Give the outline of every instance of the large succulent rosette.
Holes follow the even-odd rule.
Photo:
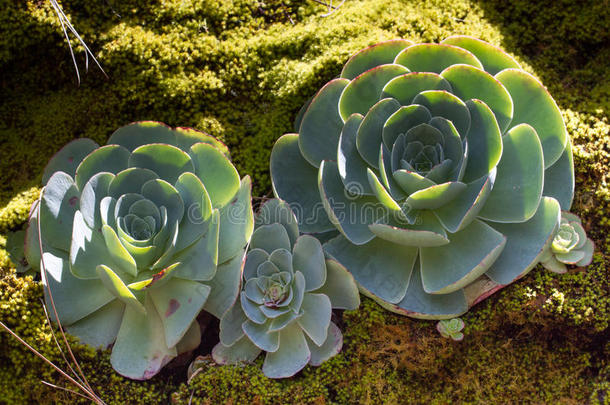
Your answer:
[[[338,78],[327,83],[300,112],[295,125],[298,133],[285,135],[278,140],[270,157],[274,194],[290,203],[298,214],[302,231],[328,236],[324,233],[337,229],[341,234],[325,243],[325,249],[353,274],[362,292],[392,311],[420,318],[450,318],[460,314],[492,292],[522,276],[534,267],[558,226],[561,209],[570,209],[574,187],[572,154],[568,135],[557,105],[540,82],[522,69],[512,57],[484,41],[457,35],[437,44],[414,44],[406,40],[392,40],[362,50],[349,59]]]
[[[101,147],[89,139],[78,139],[68,144],[53,157],[44,171],[41,198],[33,206],[26,238],[26,254],[30,264],[41,268],[49,314],[55,319],[55,307],[59,319],[69,332],[93,347],[106,347],[113,343],[111,364],[121,374],[134,379],[149,379],[179,353],[194,349],[202,336],[195,316],[203,309],[220,318],[237,297],[246,245],[252,233],[251,185],[249,177],[241,179],[228,158],[228,150],[223,144],[207,134],[184,128],[171,129],[159,123],[141,122],[122,127],[110,137],[107,145]]]

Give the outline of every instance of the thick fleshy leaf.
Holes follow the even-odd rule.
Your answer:
[[[305,278],[301,272],[297,270],[294,275],[293,291],[294,297],[290,305],[290,306],[295,314],[301,314],[301,307],[303,300],[304,295],[306,286]]]
[[[301,271],[305,277],[306,285],[306,291],[313,291],[323,286],[326,281],[326,268],[324,254],[320,242],[314,237],[307,235],[302,235],[297,241],[294,247],[292,257],[292,264],[295,270]]]
[[[44,169],[42,177],[42,184],[46,185],[48,181],[55,172],[61,171],[73,177],[74,177],[78,166],[85,157],[100,146],[89,138],[80,138],[72,141],[67,144],[52,157]]]
[[[469,111],[465,103],[454,95],[446,91],[436,90],[420,92],[414,99],[413,103],[425,106],[430,112],[432,116],[440,116],[452,121],[452,122],[460,134],[462,139],[468,134],[471,122]]]
[[[79,210],[74,216],[73,229],[71,232],[72,237],[70,251],[70,269],[74,276],[83,279],[97,279],[96,266],[100,264],[105,264],[111,267],[117,267],[113,260],[112,260],[101,232],[95,231],[88,227],[84,220]]]
[[[490,223],[491,226],[507,238],[507,242],[503,252],[487,271],[485,274],[495,282],[502,285],[508,284],[528,273],[538,262],[541,256],[551,243],[559,223],[561,213],[559,204],[554,198],[544,197],[540,203],[535,215],[524,223],[506,223]]]
[[[345,187],[350,193],[358,195],[372,195],[373,191],[370,186],[367,177],[368,164],[361,156],[357,149],[357,137],[358,129],[363,120],[362,114],[353,114],[347,120],[342,130],[337,151],[337,163],[340,176]]]
[[[393,172],[393,178],[405,193],[408,195],[412,194],[416,192],[436,185],[436,183],[429,179],[415,172],[400,169]]]
[[[342,347],[343,337],[338,327],[331,321],[328,328],[327,338],[325,342],[320,346],[315,345],[315,343],[306,338],[311,355],[309,365],[318,366],[327,360],[339,353]]]
[[[558,253],[555,255],[556,259],[563,263],[573,265],[580,261],[584,259],[585,253],[582,251],[574,251],[574,250],[567,253]]]
[[[495,222],[524,222],[534,215],[538,207],[542,193],[544,178],[544,171],[542,147],[534,129],[525,123],[513,128],[502,138],[503,144],[503,150],[502,157],[497,167],[497,173],[494,185],[486,203],[478,215],[482,218]]]
[[[595,247],[593,242],[591,239],[587,239],[584,245],[581,250],[584,254],[583,258],[574,265],[582,267],[587,266],[591,263]]]
[[[192,128],[178,127],[172,130],[176,140],[176,146],[188,153],[193,145],[197,143],[206,143],[216,148],[228,158],[230,158],[229,150],[227,146],[219,140],[208,134]]]
[[[575,184],[574,171],[574,167],[571,143],[569,139],[567,140],[566,147],[561,156],[554,164],[546,169],[544,175],[544,182],[543,195],[555,198],[560,204],[562,210],[569,210],[572,204],[574,193]]]
[[[261,325],[267,321],[267,317],[263,314],[259,306],[247,297],[246,293],[242,292],[240,295],[240,303],[246,317],[251,321],[257,324],[261,324]],[[254,282],[252,280],[250,283]],[[237,306],[240,304],[236,304]]]
[[[383,89],[381,97],[391,97],[397,100],[401,105],[406,106],[410,105],[416,95],[423,91],[430,90],[445,90],[451,92],[453,87],[441,76],[435,73],[414,71],[397,77],[388,82]]]
[[[387,120],[383,126],[382,135],[384,145],[391,151],[392,150],[397,139],[401,134],[405,134],[408,130],[421,124],[428,122],[432,117],[428,109],[420,105],[410,105],[402,107],[391,116]]]
[[[158,207],[164,206],[167,210],[167,222],[170,224],[181,221],[185,211],[184,203],[177,189],[168,182],[162,179],[153,179],[144,184],[141,192],[142,196],[152,201]]]
[[[229,347],[219,343],[212,349],[212,357],[216,363],[226,365],[244,363],[251,363],[257,358],[261,351],[258,347],[257,347],[246,337],[242,337],[231,346]]]
[[[360,304],[360,299],[358,289],[353,277],[342,265],[335,260],[327,258],[326,263],[327,272],[326,281],[322,287],[312,292],[322,294],[329,297],[333,309],[343,309],[352,310],[357,308]]]
[[[276,265],[279,271],[289,273],[291,276],[294,272],[293,263],[292,259],[292,255],[289,250],[281,248],[273,251],[270,255],[268,261]]]
[[[164,285],[163,288],[156,289],[149,292],[150,297],[159,315],[165,331],[164,335],[167,347],[173,347],[180,341],[187,331],[193,321],[197,316],[201,310],[210,292],[210,287],[206,285],[193,281],[173,278]]]
[[[299,130],[299,137],[298,139],[299,147],[303,157],[313,166],[319,167],[321,161],[327,159],[335,159],[339,138],[343,124],[337,108],[341,94],[350,81],[343,79],[334,79],[328,83],[316,94],[304,115]]]
[[[460,231],[449,236],[450,244],[438,247],[428,247],[420,249],[420,264],[424,290],[431,294],[447,294],[459,290],[472,282],[489,268],[502,252],[506,243],[506,237],[481,221],[475,220],[467,227]]]
[[[430,211],[420,211],[414,224],[409,224],[405,222],[399,222],[395,220],[389,220],[373,224],[369,226],[372,232],[382,239],[398,244],[409,246],[426,247],[441,246],[450,242],[445,231],[439,222]]]
[[[449,45],[437,44],[416,44],[405,49],[397,56],[394,62],[395,63],[405,66],[414,72],[430,72],[439,73],[449,66],[457,64],[467,64],[483,69],[480,61],[471,53],[464,49]]]
[[[158,178],[157,174],[151,170],[148,169],[131,167],[118,173],[109,186],[108,195],[109,195],[115,198],[120,198],[123,194],[134,193],[139,193],[143,185],[150,180]]]
[[[422,319],[449,319],[460,315],[466,312],[468,308],[464,292],[460,290],[447,294],[441,294],[435,295],[426,293],[423,288],[419,262],[415,264],[415,269],[412,273],[408,289],[403,300],[395,305],[384,302],[379,302],[381,306],[393,312],[412,317]]]
[[[298,133],[304,115],[312,101],[315,95],[311,97],[301,106],[295,118],[293,125],[293,129],[295,133]]]
[[[518,124],[524,123],[533,127],[541,142],[544,153],[544,167],[549,168],[560,158],[568,141],[568,134],[560,111],[556,103],[542,84],[530,74],[522,70],[516,69],[507,69],[495,75],[497,79],[505,86],[510,94],[514,104],[514,116],[511,124],[514,128]]]
[[[274,224],[259,226],[252,235],[250,246],[254,249],[261,249],[270,254],[277,249],[285,249],[289,251],[291,250],[290,240],[286,230],[279,222]]]
[[[176,347],[168,348],[165,341],[163,324],[158,313],[150,299],[146,299],[145,304],[147,316],[143,316],[140,312],[129,306],[126,307],[122,323],[115,343],[113,347],[110,360],[113,368],[120,374],[126,377],[137,380],[146,380],[157,374],[161,368],[177,355]]]
[[[117,265],[119,269],[130,275],[135,276],[137,275],[137,266],[135,261],[120,241],[115,231],[107,225],[102,225],[102,232],[106,246],[107,246],[108,252],[113,262]]]
[[[326,295],[306,293],[304,297],[302,306],[303,314],[297,321],[307,335],[317,346],[321,346],[326,340],[332,311],[330,299]]]
[[[448,182],[446,183],[438,184],[416,192],[412,194],[407,198],[406,203],[411,209],[437,209],[452,201],[465,191],[466,185],[460,182]]]
[[[240,252],[250,239],[254,226],[254,222],[251,201],[251,180],[249,176],[246,176],[241,180],[238,192],[226,206],[220,209],[220,218],[218,258],[218,262],[222,263],[231,258]]]
[[[73,222],[73,218],[79,207],[79,192],[70,176],[62,172],[56,172],[49,180],[42,193],[40,201],[40,205],[38,216],[40,223],[40,227],[44,232],[45,241],[51,246],[64,251],[69,251],[70,245],[70,236],[72,232]]]
[[[210,218],[212,214],[212,206],[210,198],[202,182],[193,173],[187,172],[180,175],[175,185],[184,203],[185,213],[180,224],[180,229],[176,248],[177,252],[189,246],[200,238],[206,231],[208,227],[206,223]]]
[[[47,251],[47,245],[43,238],[41,237],[38,229],[39,225],[38,221],[39,215],[40,200],[35,200],[30,208],[29,218],[25,236],[24,247],[24,255],[29,265],[38,270],[41,257],[41,251]]]
[[[161,143],[175,145],[175,137],[171,128],[164,124],[159,122],[149,121],[142,121],[127,125],[116,130],[109,138],[108,145],[113,144],[120,145],[127,149],[131,152],[139,146],[154,143]]]
[[[338,236],[325,244],[323,249],[350,272],[358,283],[360,287],[382,300],[394,303],[400,302],[406,293],[411,272],[419,250],[415,247],[408,247],[376,238],[366,244],[358,246],[353,244],[343,236]]]
[[[206,143],[198,143],[191,147],[190,153],[195,170],[195,173],[203,183],[209,195],[211,201],[214,208],[223,207],[233,198],[240,188],[240,180],[238,172],[226,156],[218,149]]]
[[[243,276],[246,281],[253,277],[257,277],[257,270],[260,265],[264,262],[268,260],[269,254],[261,249],[253,248],[249,250],[244,268]]]
[[[191,324],[189,328],[182,339],[177,343],[176,348],[177,354],[183,354],[181,353],[191,352],[198,348],[201,342],[202,335],[200,326],[198,322],[194,320]]]
[[[185,172],[194,172],[193,164],[188,154],[179,148],[165,144],[148,144],[136,148],[129,157],[129,167],[135,167],[148,169],[156,173],[162,179],[172,184],[174,184],[180,175]]]
[[[211,281],[204,283],[211,287],[211,291],[204,306],[204,310],[210,313],[217,318],[221,318],[226,311],[234,304],[238,296],[241,284],[241,276],[245,259],[245,252],[243,251],[230,260],[219,265],[215,276]]]
[[[467,65],[453,65],[444,70],[441,74],[451,85],[452,89],[452,93],[464,101],[475,99],[482,101],[489,107],[494,114],[501,132],[504,133],[508,128],[513,116],[513,102],[510,95],[506,89],[498,80],[488,73],[480,69]]]
[[[128,163],[130,152],[122,146],[116,145],[106,145],[97,149],[88,155],[80,164],[77,168],[75,176],[75,183],[79,190],[83,190],[85,185],[94,174],[101,172],[108,172],[116,174],[128,167]]]
[[[379,100],[383,88],[388,81],[395,77],[409,72],[409,70],[403,66],[392,64],[381,65],[369,70],[352,80],[345,88],[339,100],[339,114],[345,123],[348,117],[354,113],[359,113],[364,115]]]
[[[280,336],[278,331],[268,332],[270,321],[265,324],[257,324],[250,321],[247,321],[242,324],[242,328],[247,337],[260,349],[267,352],[273,352],[277,351],[280,345]]]
[[[367,113],[362,122],[357,130],[356,145],[358,151],[361,157],[372,167],[378,168],[378,153],[382,140],[382,135],[383,127],[388,118],[400,108],[400,103],[391,98],[384,98],[375,104]]]
[[[307,162],[302,156],[298,144],[298,134],[287,134],[278,139],[271,152],[270,169],[274,194],[285,201],[291,206],[300,207],[295,212],[301,231],[311,233],[326,232],[334,229],[322,205],[318,185],[318,170]]]
[[[99,280],[82,280],[75,277],[71,274],[65,253],[51,249],[44,253],[40,265],[43,284],[48,287],[53,295],[54,304],[60,319],[65,325],[69,325],[93,313],[114,299],[113,295],[103,287]],[[47,290],[45,289],[45,298],[49,311],[49,316],[54,320],[55,316],[50,304]],[[42,265],[44,260],[44,270]],[[78,294],[73,293],[78,290]]]
[[[379,179],[375,173],[371,169],[367,169],[367,175],[370,186],[373,190],[374,194],[378,201],[382,203],[384,207],[394,212],[401,212],[401,206],[393,198],[389,192]]]
[[[266,377],[273,378],[287,378],[292,376],[302,369],[309,361],[311,356],[306,339],[300,327],[295,323],[291,323],[279,332],[279,340],[281,343],[277,351],[267,353],[262,370]]]
[[[412,42],[404,39],[395,39],[376,44],[368,47],[356,53],[347,61],[342,70],[341,75],[342,78],[353,79],[368,70],[383,64],[388,64],[393,62],[397,54],[407,47],[413,44]]]
[[[138,310],[142,316],[147,316],[144,306],[133,293],[125,284],[121,278],[111,269],[107,266],[103,265],[98,265],[96,268],[97,274],[100,280],[106,289],[117,298],[125,303],[129,307]]]
[[[495,169],[488,175],[486,175],[466,185],[466,189],[452,200],[451,204],[447,204],[433,211],[444,228],[450,232],[454,233],[462,229],[473,221],[485,204],[493,186],[495,178],[496,171]]]
[[[105,349],[115,341],[121,324],[125,308],[125,304],[118,300],[113,300],[88,316],[70,325],[65,327],[65,330],[72,335],[78,337],[81,343],[89,345],[95,348],[100,348]]]
[[[171,261],[178,262],[175,276],[191,280],[207,281],[212,279],[215,275],[218,262],[219,250],[218,252],[219,240],[219,219],[218,210],[214,210],[207,232],[193,245],[175,255]]]
[[[115,177],[112,173],[101,172],[93,176],[85,186],[80,198],[79,208],[87,225],[96,230],[100,230],[102,225],[102,220],[100,212],[100,203],[103,198],[107,196],[109,187]]]
[[[127,287],[132,291],[141,291],[146,289],[155,290],[153,289],[163,288],[167,282],[173,278],[175,270],[179,263],[175,263],[160,270],[154,270],[156,273],[150,270],[145,270],[138,274],[137,281],[131,282]]]
[[[484,176],[497,166],[502,156],[502,151],[503,143],[500,129],[491,109],[484,103],[478,100],[470,100],[466,102],[471,118],[471,125],[470,130],[467,136],[468,144],[468,151],[470,158],[467,163],[466,169],[462,181],[469,183]]]
[[[405,194],[394,177],[392,173],[391,154],[388,148],[384,144],[380,145],[379,164],[379,168],[380,176],[384,186],[386,187],[393,199],[398,201],[403,199],[407,196]]]
[[[553,256],[552,255],[549,259],[543,262],[542,263],[545,268],[555,273],[559,274],[563,274],[567,272],[567,266],[559,261]]]
[[[243,329],[242,331],[241,326],[247,319],[240,304],[236,303],[224,314],[220,321],[219,330],[220,328],[219,337],[221,343],[226,346],[231,346],[244,336]]]
[[[377,219],[379,209],[375,209],[379,204],[376,198],[367,196],[355,196],[347,195],[339,174],[337,164],[331,161],[323,161],[320,168],[319,185],[320,195],[327,213],[331,220],[340,231],[354,243],[360,244],[365,243],[374,237],[368,228],[368,224],[373,222]]]
[[[277,199],[271,199],[264,203],[260,208],[255,218],[255,226],[268,225],[274,223],[280,223],[286,230],[292,246],[293,246],[299,236],[299,230],[296,217],[290,206],[284,201]]]
[[[514,58],[503,51],[499,48],[481,40],[472,37],[460,35],[456,35],[447,38],[440,43],[457,46],[467,50],[474,54],[481,63],[486,71],[493,75],[504,69],[511,68],[520,68],[520,65],[516,62]]]

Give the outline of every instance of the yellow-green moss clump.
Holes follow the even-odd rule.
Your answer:
[[[444,403],[453,402],[528,403],[606,403],[610,402],[608,325],[609,309],[610,149],[609,97],[610,9],[602,1],[559,2],[447,0],[347,0],[336,14],[324,18],[325,8],[311,0],[188,0],[101,2],[61,1],[67,14],[98,57],[109,78],[93,67],[78,86],[59,24],[47,3],[31,0],[12,4],[0,10],[0,67],[2,71],[0,115],[0,319],[40,351],[65,369],[41,308],[42,286],[30,277],[18,277],[4,249],[7,233],[23,227],[32,201],[38,196],[41,169],[56,150],[73,138],[87,136],[103,144],[114,129],[131,121],[150,119],[206,130],[226,141],[240,172],[253,176],[255,197],[271,194],[267,160],[275,139],[291,129],[297,110],[316,90],[339,73],[341,67],[354,51],[382,40],[401,37],[417,41],[438,41],[452,34],[471,34],[505,48],[546,84],[561,108],[574,144],[577,189],[573,211],[582,216],[585,229],[596,240],[597,250],[593,265],[558,276],[538,268],[524,279],[489,298],[464,316],[466,338],[458,343],[440,337],[433,322],[410,320],[389,313],[365,299],[361,310],[342,314],[346,350],[319,368],[307,368],[293,379],[274,381],[264,378],[257,365],[224,368],[209,363],[186,385],[186,365],[177,361],[150,382],[127,381],[112,371],[106,351],[97,352],[71,343],[91,384],[107,403],[279,404],[296,403]],[[40,384],[41,380],[68,387],[68,383],[6,333],[0,331],[0,404],[59,403],[87,403],[80,397]],[[83,48],[74,43],[80,64],[84,67]]]

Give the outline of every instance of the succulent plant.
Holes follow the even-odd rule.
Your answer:
[[[401,39],[380,43],[358,52],[347,61],[339,78],[330,81],[302,108],[295,123],[296,134],[286,134],[276,142],[271,155],[271,174],[275,195],[296,207],[301,230],[328,238],[328,233],[337,230],[341,233],[324,244],[325,250],[352,273],[362,292],[392,311],[419,318],[448,319],[464,313],[470,306],[531,271],[550,243],[559,223],[560,209],[569,210],[574,192],[573,162],[570,141],[558,107],[543,85],[503,51],[479,39],[455,35],[438,44],[416,44]]]
[[[452,339],[455,341],[462,341],[465,335],[461,332],[465,325],[463,320],[459,318],[454,318],[447,320],[440,320],[437,324],[437,330],[443,337]]]
[[[234,364],[240,362],[251,362],[264,350],[266,354],[262,370],[268,378],[284,378],[292,376],[308,364],[317,366],[338,353],[342,346],[342,333],[331,320],[331,309],[356,309],[360,303],[358,289],[351,275],[336,261],[325,257],[321,244],[316,238],[308,235],[300,235],[296,219],[288,204],[273,198],[264,204],[256,218],[256,227],[252,237],[243,273],[243,286],[239,299],[223,317],[220,323],[220,341],[213,350],[212,354],[215,361],[221,364]]]
[[[248,177],[241,179],[228,158],[228,149],[212,136],[186,128],[173,129],[156,122],[140,122],[123,127],[114,132],[105,146],[100,147],[90,139],[77,139],[68,144],[53,157],[44,170],[42,198],[33,205],[26,238],[26,257],[31,265],[42,269],[42,279],[53,298],[46,294],[47,305],[54,320],[53,303],[60,322],[84,343],[97,347],[106,347],[113,343],[111,362],[116,372],[133,379],[149,379],[179,353],[191,350],[200,343],[201,333],[195,318],[203,309],[220,318],[237,297],[246,245],[253,230],[253,217],[250,200],[251,183]]]
[[[14,264],[17,273],[35,273],[32,269],[31,265],[26,261],[24,250],[24,241],[26,233],[24,230],[19,230],[14,232],[9,232],[6,239],[6,248],[9,258]]]
[[[540,259],[541,264],[547,269],[557,273],[565,273],[567,269],[566,265],[586,266],[591,263],[594,249],[593,241],[587,237],[580,219],[575,215],[568,212],[562,212],[560,225],[553,239],[551,244],[545,251],[543,255]]]

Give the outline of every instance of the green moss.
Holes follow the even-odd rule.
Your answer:
[[[417,321],[390,314],[366,298],[360,310],[343,313],[344,351],[318,369],[309,367],[293,379],[273,381],[262,376],[259,364],[240,367],[206,366],[187,386],[185,366],[174,365],[149,382],[130,382],[112,372],[107,351],[96,352],[71,342],[92,387],[109,403],[370,403],[524,402],[537,403],[608,403],[608,347],[610,214],[610,124],[607,118],[610,96],[610,66],[609,8],[601,2],[556,2],[439,0],[428,1],[348,0],[335,15],[324,18],[325,8],[312,1],[280,0],[191,0],[110,2],[89,2],[65,1],[61,4],[108,74],[108,80],[93,66],[78,87],[59,24],[47,2],[27,1],[2,9],[0,21],[6,35],[0,36],[1,91],[4,103],[0,104],[0,174],[0,319],[57,364],[63,364],[41,308],[41,284],[27,277],[17,277],[4,250],[5,234],[24,225],[32,201],[38,197],[41,171],[51,155],[72,138],[87,136],[103,144],[114,129],[131,121],[149,119],[205,130],[226,142],[241,174],[253,177],[255,197],[271,194],[267,160],[275,139],[292,129],[292,121],[303,102],[340,71],[341,66],[355,50],[385,39],[402,37],[418,41],[437,41],[454,34],[474,35],[507,49],[547,86],[561,107],[574,147],[577,188],[573,210],[582,216],[586,230],[594,239],[598,249],[592,266],[558,275],[539,269],[480,304],[464,316],[466,338],[461,344],[439,337],[434,322]],[[68,387],[68,383],[4,332],[0,332],[0,403],[77,403],[81,398],[41,384],[41,380]],[[79,63],[83,64],[82,48],[74,41]]]

